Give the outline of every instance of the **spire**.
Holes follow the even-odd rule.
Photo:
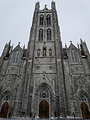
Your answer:
[[[52,9],[56,9],[55,2],[53,0],[51,3],[51,7]]]
[[[9,42],[9,45],[11,45],[11,39]]]
[[[77,42],[77,46],[79,50],[79,44]]]
[[[39,10],[40,6],[40,5],[39,1],[38,1],[35,6],[35,9],[38,10]]]
[[[25,45],[24,43],[23,50],[25,49]]]
[[[82,38],[81,37],[80,39],[81,45],[83,42]]]
[[[13,49],[13,45],[12,43],[11,50],[12,52]]]

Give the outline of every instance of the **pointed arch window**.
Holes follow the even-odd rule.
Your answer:
[[[43,41],[43,29],[40,29],[39,32],[39,41]]]
[[[51,40],[51,29],[49,27],[47,30],[47,40]]]
[[[6,101],[10,101],[10,95],[8,94],[4,96],[3,100]]]
[[[11,95],[8,91],[7,93],[5,93],[2,100],[2,105],[4,102],[8,102],[8,104],[11,100]]]
[[[40,20],[39,25],[43,25],[44,20],[44,16],[42,15],[40,15]]]
[[[44,88],[41,89],[39,95],[40,98],[49,98],[49,93],[48,89],[44,87]]]
[[[17,50],[14,54],[12,63],[15,64],[19,63],[18,62],[20,52],[18,51]]]
[[[51,15],[49,13],[46,17],[46,21],[47,25],[51,25]]]
[[[77,59],[76,52],[73,50],[71,50],[71,54],[72,60],[73,63],[77,63]]]

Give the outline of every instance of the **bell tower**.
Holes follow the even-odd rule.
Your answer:
[[[55,2],[52,2],[51,5],[51,9],[48,9],[46,4],[44,8],[45,9],[40,10],[40,5],[38,1],[35,6],[35,8],[32,25],[30,33],[30,38],[29,38],[27,55],[26,64],[26,68],[25,79],[23,96],[22,105],[22,116],[30,116],[28,115],[34,116],[38,116],[41,118],[49,118],[56,115],[57,117],[61,116],[64,117],[66,116],[66,112],[65,93],[64,77],[63,68],[62,49],[62,44],[60,35],[60,31],[58,23],[57,13],[55,5]]]

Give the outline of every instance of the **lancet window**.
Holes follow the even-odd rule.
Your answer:
[[[38,24],[43,25],[44,21],[44,16],[42,15],[40,15],[40,23]]]
[[[39,32],[39,41],[43,41],[43,29],[40,29]]]
[[[72,60],[73,63],[77,63],[77,59],[76,52],[73,50],[71,50],[71,54]]]
[[[51,40],[51,29],[49,27],[47,30],[47,40]]]
[[[46,21],[47,25],[51,25],[51,15],[49,13],[46,17]]]
[[[19,57],[20,52],[18,51],[17,50],[14,54],[12,63],[15,64],[17,64]]]

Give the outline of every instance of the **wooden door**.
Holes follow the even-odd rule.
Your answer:
[[[49,118],[49,106],[48,102],[44,99],[40,102],[39,107],[39,117],[42,118]]]
[[[81,106],[81,110],[83,119],[90,119],[90,113],[88,107],[88,105],[84,102],[82,102],[80,108]]]
[[[7,118],[8,110],[9,106],[8,102],[5,102],[2,106],[0,114],[0,118]]]

